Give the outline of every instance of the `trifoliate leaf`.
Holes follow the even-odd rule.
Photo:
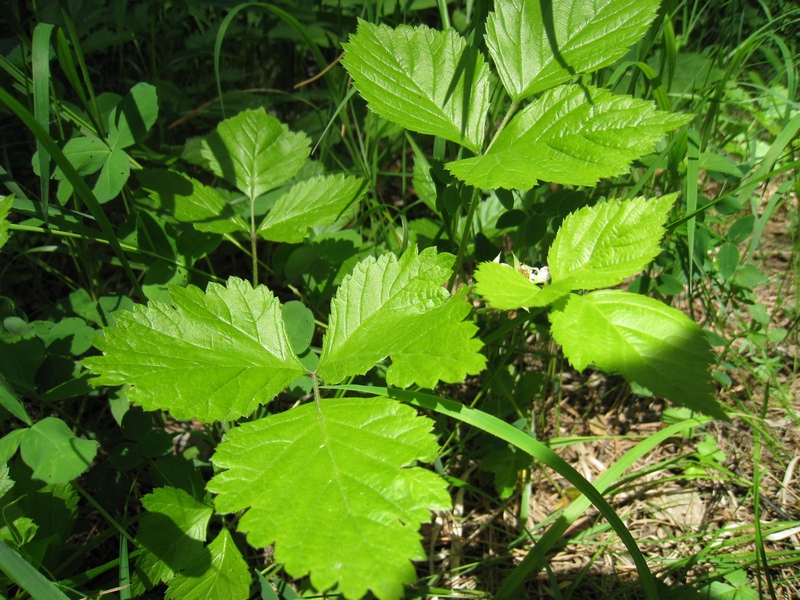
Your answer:
[[[78,438],[60,418],[44,418],[25,431],[20,446],[21,455],[24,462],[33,469],[33,477],[49,483],[66,483],[76,478],[87,469],[95,457],[99,445],[97,441]]]
[[[346,598],[361,598],[370,588],[379,599],[400,598],[403,584],[415,581],[415,571],[410,561],[425,557],[417,530],[421,523],[430,519],[429,511],[451,507],[444,483],[437,475],[419,467],[408,467],[415,461],[430,461],[436,456],[437,444],[430,432],[432,422],[409,407],[386,398],[326,399],[236,427],[227,433],[212,460],[217,469],[226,469],[211,480],[207,489],[218,494],[215,507],[221,512],[248,510],[238,523],[252,547],[260,547],[275,543],[275,557],[293,577],[301,577],[310,572],[311,582],[320,592],[336,585]]]
[[[0,198],[0,248],[2,248],[9,239],[9,235],[8,231],[9,227],[9,223],[7,219],[9,213],[12,205],[14,196],[13,194]]]
[[[354,81],[355,86],[374,112],[384,118],[417,132],[441,137],[460,144],[476,152],[480,151],[484,137],[484,122],[489,103],[489,69],[482,55],[470,46],[452,29],[440,32],[421,26],[413,28],[403,25],[393,29],[385,25],[377,26],[365,21],[359,21],[357,33],[343,46],[346,52],[342,62]]]
[[[183,174],[162,170],[146,170],[135,175],[143,187],[149,192],[150,197],[157,201],[160,207],[180,221],[190,223],[199,231],[214,233],[225,233],[237,231],[249,232],[249,226],[222,197],[217,191]]]
[[[659,0],[601,0],[597,2],[586,2],[582,0],[561,0],[550,2],[522,0],[505,0],[496,3],[486,22],[486,43],[504,86],[513,100],[520,100],[561,83],[567,82],[578,74],[591,72],[613,63],[624,55],[630,46],[641,38],[654,18],[659,5]]]
[[[520,308],[543,307],[549,305],[570,292],[570,288],[555,280],[553,284],[542,287],[534,284],[521,273],[509,265],[492,262],[484,262],[479,265],[474,274],[476,282],[475,291],[482,296],[492,308],[502,310],[512,310]]]
[[[674,402],[719,419],[727,420],[725,413],[714,399],[709,366],[712,356],[710,347],[700,327],[681,312],[654,299],[617,290],[606,290],[591,293],[584,296],[571,295],[563,311],[554,311],[550,314],[551,330],[554,338],[563,348],[564,353],[574,368],[581,371],[591,363],[608,372],[618,372],[630,382],[634,382]]]
[[[515,116],[501,133],[486,154],[449,163],[445,165],[452,174],[469,184],[484,189],[502,188],[526,190],[535,186],[539,180],[564,184],[594,186],[600,178],[616,176],[624,172],[633,160],[651,151],[655,142],[667,132],[687,122],[691,117],[656,110],[652,103],[626,96],[617,96],[606,90],[590,86],[566,85],[546,92]]]
[[[257,110],[247,110],[221,122],[215,131],[205,137],[202,144],[201,152],[210,170],[233,185],[252,200],[291,179],[300,169],[310,153],[310,143],[306,134],[290,132],[287,126],[261,108]]]
[[[201,554],[195,555],[182,572],[176,575],[169,583],[165,599],[202,600],[217,598],[248,598],[251,578],[248,566],[227,529],[222,529],[215,539],[209,544],[206,550],[208,556]]]
[[[306,372],[291,348],[285,329],[279,301],[263,285],[253,289],[249,283],[232,277],[226,287],[211,282],[205,293],[195,287],[171,287],[172,306],[162,302],[151,302],[148,307],[136,306],[133,312],[121,311],[115,313],[117,327],[104,329],[105,337],[96,340],[96,345],[105,355],[84,360],[84,365],[101,376],[92,381],[97,385],[134,384],[127,392],[128,399],[147,410],[168,410],[178,419],[196,418],[202,421],[232,420],[251,413],[258,405],[268,402],[289,383]]]
[[[349,209],[353,208],[364,190],[363,181],[359,178],[341,175],[319,176],[297,183],[279,198],[259,228],[259,234],[268,240],[291,243],[303,242],[311,227],[328,225],[332,224]]]
[[[672,194],[649,200],[641,197],[626,201],[612,200],[590,207],[584,207],[566,217],[562,224],[548,253],[548,263],[554,281],[562,281],[569,284],[569,288],[586,290],[617,285],[626,278],[639,272],[658,255],[665,222],[678,194]]]
[[[156,489],[142,498],[142,503],[147,511],[142,517],[136,539],[137,544],[143,549],[137,560],[135,571],[137,577],[148,590],[158,583],[168,581],[179,571],[186,568],[190,562],[198,557],[204,559],[206,565],[210,563],[208,550],[204,546],[209,522],[214,510],[211,507],[195,499],[181,489],[169,487]]]
[[[453,258],[450,254],[439,254],[431,247],[418,254],[416,247],[412,247],[399,259],[390,254],[376,259],[371,257],[359,263],[338,289],[332,305],[329,327],[324,338],[318,373],[328,383],[337,383],[349,376],[367,372],[378,361],[390,355],[402,364],[398,373],[393,373],[394,364],[387,371],[387,380],[403,386],[415,382],[430,388],[439,380],[450,382],[461,381],[465,375],[477,373],[483,368],[485,359],[479,354],[481,342],[471,337],[475,332],[474,324],[462,322],[467,313],[460,308],[442,307],[446,303],[460,303],[463,296],[451,297],[442,285],[450,277]],[[426,356],[426,364],[414,366],[412,355]]]

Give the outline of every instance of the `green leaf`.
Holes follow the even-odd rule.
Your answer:
[[[236,231],[249,232],[249,224],[234,211],[233,207],[213,188],[205,185],[190,177],[173,171],[157,170],[148,170],[137,173],[136,177],[149,194],[163,209],[180,221],[190,223],[199,231],[214,233],[227,233]]]
[[[9,231],[9,223],[7,219],[9,213],[12,205],[14,196],[11,194],[0,199],[0,249],[3,247],[10,237]]]
[[[221,122],[215,131],[204,138],[201,151],[210,170],[230,183],[252,200],[291,179],[300,169],[310,153],[309,139],[305,134],[290,132],[287,126],[261,108],[257,110],[247,110]]]
[[[502,310],[512,310],[520,308],[541,307],[547,306],[570,292],[570,288],[558,282],[544,287],[536,285],[521,273],[509,265],[492,262],[484,262],[479,265],[474,274],[476,282],[475,289],[492,308]]]
[[[513,100],[517,101],[571,79],[580,73],[588,73],[612,64],[626,53],[629,47],[643,36],[656,14],[660,0],[604,0],[588,3],[583,0],[532,1],[524,0],[504,0],[496,3],[486,22],[486,44],[504,86]]]
[[[1,373],[0,374],[0,405],[12,415],[19,419],[28,425],[32,425],[32,420],[25,409],[23,404]]]
[[[358,30],[344,45],[345,53],[342,63],[354,81],[355,86],[374,112],[384,118],[416,132],[438,136],[465,146],[474,152],[480,152],[484,137],[484,123],[489,104],[489,69],[482,55],[469,45],[452,29],[440,32],[421,26],[414,28],[402,25],[394,29],[384,25],[378,26],[359,19]]]
[[[130,176],[130,160],[127,154],[121,149],[115,148],[109,153],[103,166],[96,184],[93,191],[97,199],[101,204],[117,197]]]
[[[105,163],[110,151],[109,147],[101,140],[95,137],[84,137],[71,138],[65,145],[63,151],[65,155],[78,173],[82,175],[88,175],[97,172]],[[65,180],[66,178],[62,170],[58,167],[54,173],[54,178],[60,180]]]
[[[484,368],[485,358],[479,353],[482,343],[473,337],[477,329],[472,323],[462,322],[468,312],[462,294],[451,297],[442,285],[450,277],[453,258],[450,254],[437,254],[434,248],[428,248],[418,255],[416,247],[411,247],[399,260],[391,253],[376,259],[371,257],[359,263],[338,289],[332,305],[329,327],[324,338],[318,373],[329,384],[337,383],[349,376],[367,372],[378,361],[391,354],[394,363],[388,370],[386,380],[403,387],[414,382],[426,387],[433,387],[438,381],[459,382],[468,374],[475,374]]]
[[[37,600],[64,600],[68,598],[55,584],[46,578],[2,541],[0,541],[0,569],[17,585]]]
[[[210,554],[210,564],[205,556],[197,556],[186,566],[185,570],[170,581],[165,598],[187,600],[205,600],[209,598],[248,598],[251,578],[248,566],[227,529],[222,529],[215,539],[208,546],[207,550]]]
[[[700,327],[681,312],[654,299],[617,290],[604,290],[582,296],[572,295],[562,311],[555,311],[550,314],[551,328],[554,339],[560,344],[571,365],[579,371],[593,363],[607,372],[618,372],[630,382],[634,382],[674,402],[719,419],[728,420],[725,413],[715,400],[708,367],[713,354]]]
[[[143,139],[155,122],[158,115],[158,108],[156,88],[148,83],[137,83],[109,115],[108,121],[109,139],[109,144],[112,149],[119,150],[130,146]]]
[[[66,483],[77,477],[87,469],[94,458],[99,444],[95,441],[81,439],[75,436],[62,420],[55,418],[44,418],[28,429],[20,445],[22,459],[33,469],[33,477],[49,483]]]
[[[416,580],[411,560],[425,557],[417,530],[422,522],[430,520],[429,510],[450,508],[450,500],[443,481],[436,474],[418,467],[407,467],[415,461],[430,461],[436,456],[437,444],[430,431],[433,422],[403,404],[384,398],[356,399],[327,399],[240,426],[229,431],[212,459],[217,469],[226,469],[211,480],[207,489],[218,494],[215,505],[219,512],[237,512],[249,508],[238,524],[252,546],[260,547],[275,543],[275,557],[294,578],[310,572],[312,584],[322,592],[337,584],[346,598],[361,598],[370,588],[379,599],[400,598],[403,584]]]
[[[268,402],[288,384],[306,371],[293,351],[285,330],[279,301],[263,285],[253,289],[249,283],[232,277],[226,286],[210,283],[205,294],[195,286],[170,288],[173,306],[160,302],[151,302],[147,308],[136,306],[133,312],[122,311],[115,313],[117,327],[104,329],[105,336],[94,343],[105,355],[84,359],[84,365],[101,376],[92,381],[96,385],[134,384],[128,392],[128,399],[148,410],[168,410],[178,419],[196,418],[206,422],[217,420],[232,420],[251,413],[258,405]]]
[[[352,209],[364,191],[363,181],[359,178],[340,175],[319,176],[297,183],[279,197],[272,209],[259,227],[259,234],[268,240],[291,243],[303,242],[311,227],[331,225],[349,209]]]
[[[639,272],[660,253],[660,242],[664,232],[664,223],[678,194],[670,194],[659,198],[647,200],[641,197],[630,200],[610,200],[594,206],[582,208],[566,217],[562,224],[548,253],[548,263],[553,281],[568,284],[570,289],[593,289],[617,285],[626,278]]]
[[[142,516],[136,539],[137,543],[143,550],[136,562],[136,575],[149,590],[160,581],[168,581],[179,571],[186,568],[189,563],[198,556],[202,557],[209,563],[208,553],[202,544],[206,538],[208,525],[213,512],[211,507],[193,498],[180,488],[164,487],[156,489],[142,498],[142,503],[148,512]]]
[[[656,110],[652,103],[627,96],[617,96],[606,90],[590,86],[566,85],[546,92],[515,116],[484,155],[448,163],[446,167],[454,175],[469,184],[484,189],[501,188],[526,190],[535,186],[539,180],[564,184],[593,186],[600,178],[616,176],[625,172],[631,161],[651,151],[654,143],[663,137],[665,133],[687,122],[691,116],[673,114]]]

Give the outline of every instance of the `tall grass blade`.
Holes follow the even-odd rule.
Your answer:
[[[27,592],[36,600],[69,600],[66,595],[2,541],[0,541],[0,569],[23,590]]]
[[[32,45],[32,64],[34,115],[40,126],[49,134],[50,126],[50,66],[49,55],[51,34],[54,28],[53,24],[45,23],[39,23],[35,28]],[[48,212],[50,192],[50,155],[44,147],[41,140],[37,138],[37,143],[42,210],[44,223],[48,226]]]

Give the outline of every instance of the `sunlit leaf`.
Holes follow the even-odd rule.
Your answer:
[[[320,591],[336,586],[348,598],[361,598],[370,588],[379,599],[400,598],[403,584],[415,581],[415,570],[410,560],[425,557],[417,528],[430,518],[429,510],[450,508],[445,482],[432,472],[411,465],[416,461],[430,461],[436,456],[437,444],[430,432],[432,422],[407,406],[386,398],[327,399],[239,426],[229,431],[212,459],[217,469],[224,469],[209,482],[208,489],[218,494],[215,507],[221,512],[247,511],[238,523],[254,548],[275,543],[275,557],[294,578],[310,574],[312,584]]]
[[[117,327],[104,329],[105,336],[95,342],[105,355],[85,359],[84,364],[100,376],[92,381],[96,385],[134,384],[127,394],[130,400],[148,410],[168,410],[178,419],[198,418],[202,421],[231,420],[249,414],[260,404],[268,402],[289,383],[306,372],[291,348],[285,329],[279,302],[267,288],[260,286],[254,289],[248,283],[232,277],[226,287],[212,282],[205,293],[195,287],[171,287],[172,305],[154,300],[148,307],[136,306],[133,312],[122,311],[115,314]]]
[[[653,150],[653,144],[669,131],[687,122],[691,117],[656,110],[652,103],[627,96],[617,96],[606,90],[589,86],[567,85],[547,91],[515,116],[484,155],[448,163],[448,170],[466,183],[485,189],[500,188],[526,190],[535,186],[539,180],[565,184],[593,186],[599,179],[623,174],[633,160]]]
[[[573,367],[580,371],[591,363],[608,372],[618,372],[630,382],[634,382],[672,401],[716,418],[727,420],[725,413],[714,398],[709,366],[712,356],[711,349],[700,327],[681,312],[654,299],[617,290],[605,290],[591,293],[584,296],[572,295],[563,310],[551,312],[550,316],[552,336],[563,348],[564,353]]]
[[[486,21],[486,44],[502,82],[512,99],[519,100],[574,78],[577,74],[590,72],[612,64],[626,53],[629,47],[643,36],[656,14],[660,0],[600,0],[592,3],[581,0],[504,0],[494,3],[494,10]]]
[[[362,261],[343,282],[333,300],[329,326],[324,338],[318,373],[328,383],[337,383],[350,375],[364,373],[385,357],[390,355],[399,366],[391,365],[387,373],[387,380],[397,385],[405,386],[415,382],[431,388],[438,380],[450,382],[461,381],[466,375],[480,372],[486,360],[479,352],[482,343],[473,337],[477,328],[471,323],[463,321],[468,312],[464,307],[444,305],[463,304],[463,294],[451,297],[442,285],[449,279],[453,256],[448,254],[438,254],[432,247],[418,254],[415,247],[410,249],[399,259],[390,254]]]
[[[476,152],[481,149],[484,136],[485,119],[489,102],[489,70],[482,55],[469,45],[452,29],[436,31],[423,26],[413,27],[402,25],[394,29],[384,25],[377,26],[365,21],[359,21],[358,30],[344,46],[346,53],[342,61],[360,94],[368,101],[370,109],[380,116],[414,131],[437,136],[459,143]]]

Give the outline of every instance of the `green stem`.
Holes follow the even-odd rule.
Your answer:
[[[462,270],[462,264],[470,234],[472,221],[481,196],[481,189],[475,188],[473,192],[460,242],[454,269],[453,274],[449,282],[448,286],[454,293],[456,280],[459,274]]]
[[[492,139],[487,147],[484,151],[484,154],[487,153],[498,138],[500,134],[504,129],[507,125],[511,118],[515,113],[520,104],[520,100],[515,100],[511,104],[502,121],[495,133]]]
[[[250,198],[250,231],[251,245],[252,267],[252,279],[253,287],[258,286],[258,264],[256,248],[257,238],[255,223],[255,216],[254,212],[255,208],[255,198]]]

